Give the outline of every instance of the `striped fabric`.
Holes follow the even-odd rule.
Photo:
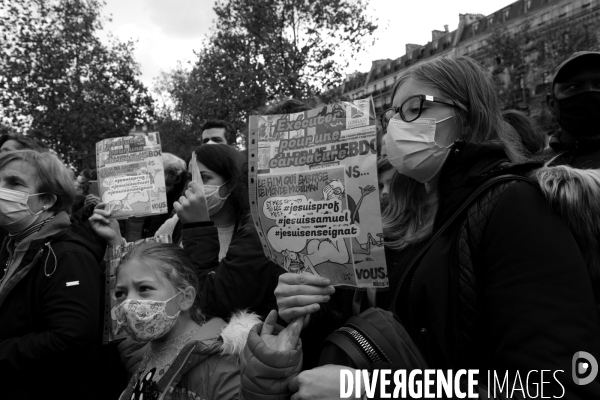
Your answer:
[[[12,239],[14,244],[17,244],[27,237],[41,230],[48,222],[54,218],[54,214],[48,218],[35,224],[28,228],[23,231],[16,234],[9,234],[8,236]]]

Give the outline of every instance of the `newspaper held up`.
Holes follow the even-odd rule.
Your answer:
[[[333,285],[366,288],[388,288],[388,282],[383,243],[377,173],[376,132],[374,107],[371,97],[351,102],[341,102],[294,114],[261,116],[250,116],[249,137],[250,197],[252,213],[266,256],[290,272],[306,272],[330,278]]]
[[[165,179],[159,133],[150,133],[146,135],[138,135],[106,139],[96,143],[96,153],[98,173],[98,183],[100,195],[102,202],[107,204],[107,210],[113,211],[111,218],[123,219],[135,216],[145,216],[161,214],[168,212],[166,197]]]

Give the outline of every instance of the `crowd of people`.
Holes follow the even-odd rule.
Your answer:
[[[187,160],[163,152],[168,214],[116,221],[98,195],[96,170],[71,171],[46,145],[28,136],[10,134],[0,138],[0,230],[3,240],[0,256],[0,399],[331,399],[340,397],[340,371],[359,367],[349,359],[324,357],[323,344],[328,335],[368,308],[388,309],[409,336],[404,340],[421,355],[428,368],[440,370],[467,369],[508,372],[510,376],[543,370],[565,372],[546,386],[546,394],[569,399],[600,399],[600,377],[583,386],[571,379],[572,355],[582,351],[600,359],[600,53],[579,51],[557,66],[547,104],[560,129],[545,135],[523,112],[503,110],[490,73],[469,57],[443,58],[417,63],[398,79],[392,91],[392,108],[381,113],[378,176],[389,290],[377,292],[335,288],[326,277],[305,273],[290,273],[266,257],[250,213],[247,154],[235,148],[236,130],[226,121],[209,120],[198,132],[198,146]],[[102,344],[107,298],[107,265],[116,265],[112,314],[117,322],[117,331],[129,337],[117,343]],[[259,111],[262,115],[302,112],[312,105],[292,98]],[[412,368],[396,361],[371,366],[393,370]],[[169,235],[171,244],[141,239]],[[140,241],[124,254],[124,243]],[[523,389],[521,398],[538,397]],[[363,388],[353,398],[367,398]]]

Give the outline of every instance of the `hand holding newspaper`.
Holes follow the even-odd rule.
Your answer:
[[[196,158],[195,152],[193,152],[189,167],[189,171],[191,171],[192,178],[184,195],[178,200],[180,201],[174,203],[174,208],[180,220],[184,223],[189,223],[205,221],[210,221],[210,216],[207,204],[203,183]]]

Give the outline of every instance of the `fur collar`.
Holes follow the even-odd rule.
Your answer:
[[[221,354],[225,354],[239,356],[244,348],[245,347],[248,335],[252,327],[261,321],[259,315],[242,310],[233,314],[230,319],[228,324],[223,327],[220,333],[220,337],[222,340],[220,347]]]
[[[569,228],[579,246],[591,277],[597,304],[600,313],[600,229],[600,204],[598,200],[600,196],[600,169],[579,169],[564,165],[559,166],[545,166],[533,172],[550,206],[558,213]]]

